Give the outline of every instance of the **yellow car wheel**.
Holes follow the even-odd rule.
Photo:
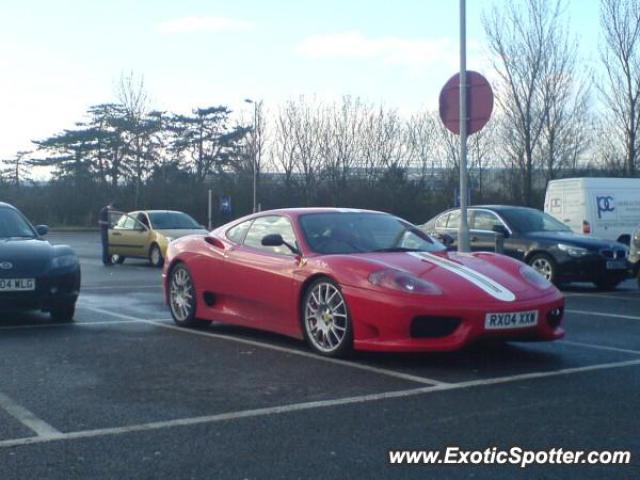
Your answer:
[[[157,244],[153,244],[150,249],[149,254],[149,261],[153,267],[162,267],[164,260],[162,253],[159,246]]]

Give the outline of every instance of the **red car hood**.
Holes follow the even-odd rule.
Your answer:
[[[491,302],[498,301],[509,301],[530,299],[551,293],[555,288],[542,289],[530,283],[520,273],[523,264],[511,258],[490,253],[468,253],[446,252],[431,253],[423,252],[409,252],[405,253],[375,253],[355,255],[368,262],[372,272],[384,268],[391,268],[411,273],[434,284],[442,290],[445,295],[466,299],[472,298]]]

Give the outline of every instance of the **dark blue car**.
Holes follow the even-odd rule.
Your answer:
[[[33,227],[20,211],[11,205],[0,202],[0,310],[5,311],[32,310],[40,310],[49,312],[54,320],[64,322],[73,320],[76,301],[79,295],[81,274],[78,258],[70,247],[65,245],[52,245],[41,237],[49,231],[45,225]]]
[[[628,248],[621,243],[594,238],[574,233],[569,227],[553,217],[539,210],[531,208],[495,205],[469,207],[468,216],[470,235],[470,246],[472,251],[494,251],[496,246],[496,235],[501,235],[504,239],[503,253],[527,263],[549,280],[557,284],[574,281],[587,281],[595,283],[600,289],[612,289],[629,276]],[[437,237],[450,236],[455,246],[460,216],[460,209],[452,209],[439,214],[422,226],[426,232]]]

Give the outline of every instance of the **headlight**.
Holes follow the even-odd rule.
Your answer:
[[[570,256],[575,257],[580,257],[589,254],[589,250],[585,248],[564,244],[558,244],[558,249],[566,253]]]
[[[52,259],[51,267],[55,269],[60,268],[64,268],[73,266],[77,264],[78,262],[77,256],[73,254],[67,254],[65,255],[57,256]]]
[[[520,269],[521,276],[528,282],[534,286],[544,290],[553,286],[553,284],[540,274],[532,268],[527,265],[523,265]]]
[[[398,270],[390,269],[385,269],[373,273],[369,275],[368,279],[371,284],[381,287],[414,294],[431,295],[439,295],[443,293],[437,286],[425,280],[419,278],[409,273]]]

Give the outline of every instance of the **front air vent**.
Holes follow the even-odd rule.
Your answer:
[[[461,319],[454,317],[426,316],[418,316],[413,319],[411,323],[410,334],[412,338],[440,338],[445,337],[453,333],[461,323]]]

